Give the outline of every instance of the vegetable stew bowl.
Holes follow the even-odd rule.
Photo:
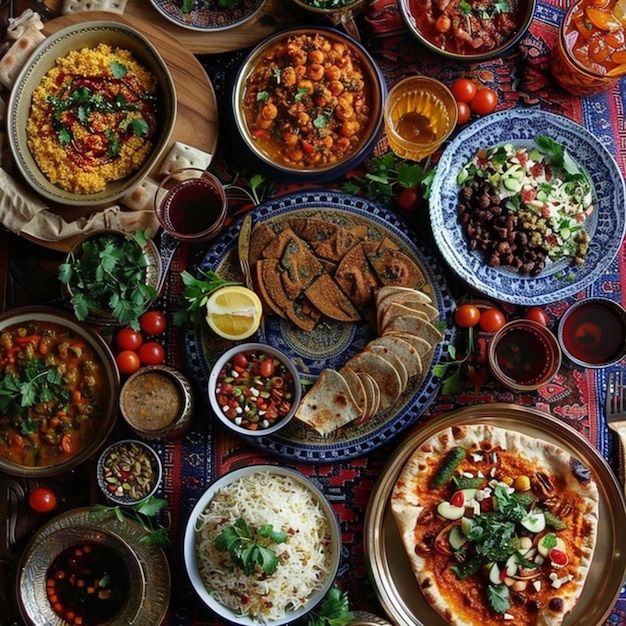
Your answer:
[[[0,407],[0,470],[12,475],[35,478],[60,474],[87,460],[103,445],[115,424],[119,401],[120,378],[111,350],[100,336],[68,314],[46,307],[25,307],[11,310],[0,316],[0,376],[0,384],[4,390],[13,389],[13,399],[5,405],[6,395]],[[47,400],[47,409],[44,413],[19,407],[23,400],[32,405],[49,397],[50,393],[64,403],[63,407],[55,406],[53,401]],[[35,373],[49,372],[37,378],[38,384],[28,383]],[[34,391],[34,398],[27,400]]]
[[[478,21],[482,19],[488,30],[497,30],[503,27],[503,21],[509,13],[503,13],[499,8],[499,2],[492,0],[475,8],[469,19],[466,15],[458,16],[463,12],[459,7],[459,0],[451,0],[444,13],[428,14],[436,4],[420,0],[398,0],[400,10],[407,28],[420,43],[430,51],[446,59],[461,62],[475,63],[499,57],[509,53],[525,34],[534,18],[537,0],[505,0],[509,7],[518,7],[518,12],[509,14],[515,16],[506,28],[506,34],[499,36],[496,43],[489,43],[489,39],[482,38],[463,25],[471,22],[473,29],[479,28]],[[478,11],[487,13],[490,17],[479,16]]]
[[[282,181],[319,183],[336,178],[361,163],[374,147],[382,128],[386,84],[380,68],[361,44],[335,29],[317,26],[287,29],[270,37],[256,46],[246,58],[237,73],[232,94],[233,121],[238,138],[259,169]]]
[[[170,71],[157,50],[139,31],[130,26],[116,22],[102,21],[87,21],[78,24],[65,27],[47,38],[36,48],[18,75],[8,103],[8,117],[9,141],[16,165],[25,181],[44,199],[63,205],[90,207],[106,205],[118,200],[138,185],[155,166],[167,147],[176,122],[177,104],[175,87]],[[156,125],[149,152],[141,165],[124,178],[106,183],[105,188],[99,191],[79,193],[67,190],[51,182],[38,165],[28,144],[27,125],[30,117],[33,94],[57,61],[72,52],[86,48],[93,49],[101,43],[130,52],[133,59],[150,72],[156,80]],[[97,153],[81,150],[80,157],[98,159]],[[134,133],[145,131],[139,125],[139,120],[130,123]],[[68,163],[70,158],[59,143],[56,149]],[[123,64],[117,64],[115,72],[117,77],[124,68]],[[138,93],[132,85],[129,93]]]
[[[185,565],[193,588],[203,602],[221,618],[239,626],[256,626],[262,623],[278,626],[297,622],[320,603],[333,584],[339,568],[342,547],[341,532],[338,520],[330,503],[321,490],[307,477],[295,470],[281,466],[258,464],[239,468],[224,475],[211,484],[192,509],[185,528],[183,548]],[[263,518],[265,524],[272,523],[268,518],[284,518],[279,529],[275,521],[272,525],[274,531],[283,531],[283,522],[295,531],[292,536],[314,536],[308,527],[312,523],[319,524],[316,529],[327,555],[327,566],[320,579],[316,589],[311,591],[304,604],[294,609],[287,608],[283,615],[274,619],[253,618],[248,615],[242,615],[220,601],[213,586],[221,587],[230,569],[234,567],[231,559],[225,551],[221,564],[214,572],[209,571],[203,578],[201,564],[204,559],[199,551],[208,549],[213,537],[201,538],[203,522],[202,515],[215,500],[218,493],[226,488],[232,497],[230,509],[233,517],[240,514],[248,529],[257,530]],[[250,479],[259,483],[261,493],[256,493],[254,499],[246,498],[245,505],[235,500],[234,481],[247,486],[241,493],[250,492]],[[239,568],[239,574],[234,582],[233,592],[241,596],[244,584],[254,578],[245,576]],[[302,564],[296,576],[308,573],[307,569],[313,567],[311,558],[306,566]],[[301,545],[298,553],[302,559],[311,546]],[[323,537],[319,531],[326,518],[329,527]],[[317,550],[311,549],[316,554],[320,554],[322,546]],[[285,588],[289,590],[293,586],[285,582]],[[277,570],[279,577],[281,564],[277,563]],[[261,517],[254,519],[257,510]],[[282,502],[279,508],[273,502]],[[297,578],[292,584],[298,585]],[[289,493],[280,493],[288,489]],[[223,531],[223,527],[215,532]]]

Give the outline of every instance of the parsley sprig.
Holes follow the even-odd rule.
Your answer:
[[[464,368],[473,354],[475,345],[474,338],[474,327],[469,327],[468,332],[466,353],[463,358],[457,359],[457,352],[456,348],[453,344],[449,344],[447,348],[448,356],[453,360],[443,363],[439,363],[433,367],[433,374],[443,379],[442,384],[442,393],[445,395],[453,395],[462,391],[462,380]]]
[[[240,517],[232,524],[227,524],[215,540],[216,549],[222,551],[228,551],[234,563],[243,570],[245,575],[251,575],[257,568],[269,575],[275,574],[279,561],[278,556],[274,550],[269,547],[272,543],[280,544],[286,541],[288,534],[284,531],[276,531],[271,524],[265,524],[255,530],[249,527],[245,519]]]
[[[155,496],[151,496],[142,502],[132,505],[128,505],[123,507],[117,506],[113,507],[104,505],[92,505],[93,511],[113,511],[120,521],[131,520],[137,523],[144,528],[148,532],[139,539],[140,542],[149,545],[166,548],[172,546],[171,541],[168,535],[170,524],[169,516],[167,516],[167,526],[159,522],[159,515],[163,508],[168,504],[166,500]]]
[[[230,281],[223,279],[213,271],[204,271],[200,269],[198,271],[201,278],[196,278],[186,270],[181,272],[181,276],[184,286],[183,292],[179,301],[179,308],[174,314],[173,319],[174,325],[181,326],[187,323],[194,325],[200,323],[206,314],[206,304],[211,293],[218,288],[229,285],[240,285],[241,283],[237,281]]]
[[[64,387],[61,373],[56,366],[46,365],[42,359],[31,359],[21,367],[19,375],[8,374],[0,379],[0,413],[7,416],[12,423],[19,427],[22,434],[33,433],[37,426],[30,416],[30,408],[40,402],[46,403],[53,401],[61,406],[65,406],[69,403],[70,397],[69,391]]]
[[[344,626],[353,620],[354,616],[349,607],[349,601],[347,593],[342,591],[333,585],[329,590],[321,603],[306,616],[306,622],[307,626]]]

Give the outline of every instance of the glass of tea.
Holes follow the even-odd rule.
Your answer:
[[[399,157],[415,161],[422,160],[437,151],[454,129],[458,118],[458,111],[455,99],[449,89],[442,83],[429,77],[416,75],[405,78],[396,83],[389,92],[384,104],[384,120],[385,130],[391,150]]]
[[[225,191],[219,179],[208,171],[196,168],[182,168],[171,173],[161,182],[154,199],[154,206],[157,218],[163,229],[178,240],[190,242],[202,242],[211,240],[219,234],[224,224],[227,212],[227,203]]]
[[[589,368],[600,368],[616,364],[626,356],[626,310],[617,302],[608,298],[588,298],[575,303],[566,310],[559,323],[558,336],[563,352],[573,363]]]
[[[576,96],[585,96],[592,95],[611,89],[626,72],[626,50],[624,46],[626,35],[626,16],[624,12],[624,3],[619,0],[608,0],[601,2],[597,0],[582,0],[573,4],[566,13],[560,25],[557,43],[551,54],[551,68],[554,79],[563,89]]]

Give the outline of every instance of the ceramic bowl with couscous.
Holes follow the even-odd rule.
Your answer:
[[[34,52],[17,79],[9,101],[9,140],[18,168],[36,192],[47,199],[61,204],[87,206],[102,205],[119,199],[137,185],[155,165],[167,146],[176,120],[176,92],[171,74],[156,48],[136,29],[119,22],[93,21],[63,28],[45,40]]]

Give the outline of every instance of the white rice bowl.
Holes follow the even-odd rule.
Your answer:
[[[298,619],[320,602],[334,582],[339,565],[341,546],[340,528],[332,508],[322,493],[303,475],[291,469],[268,465],[256,465],[233,471],[214,482],[195,505],[187,524],[184,544],[185,562],[192,585],[202,600],[219,615],[233,623],[249,626],[262,623],[270,623],[277,626]],[[245,574],[242,568],[234,563],[228,550],[217,550],[215,540],[226,527],[234,525],[239,518],[243,518],[252,532],[269,523],[275,531],[286,532],[286,541],[278,543],[269,540],[266,546],[278,555],[278,564],[274,573],[269,575],[257,567],[252,574]]]

